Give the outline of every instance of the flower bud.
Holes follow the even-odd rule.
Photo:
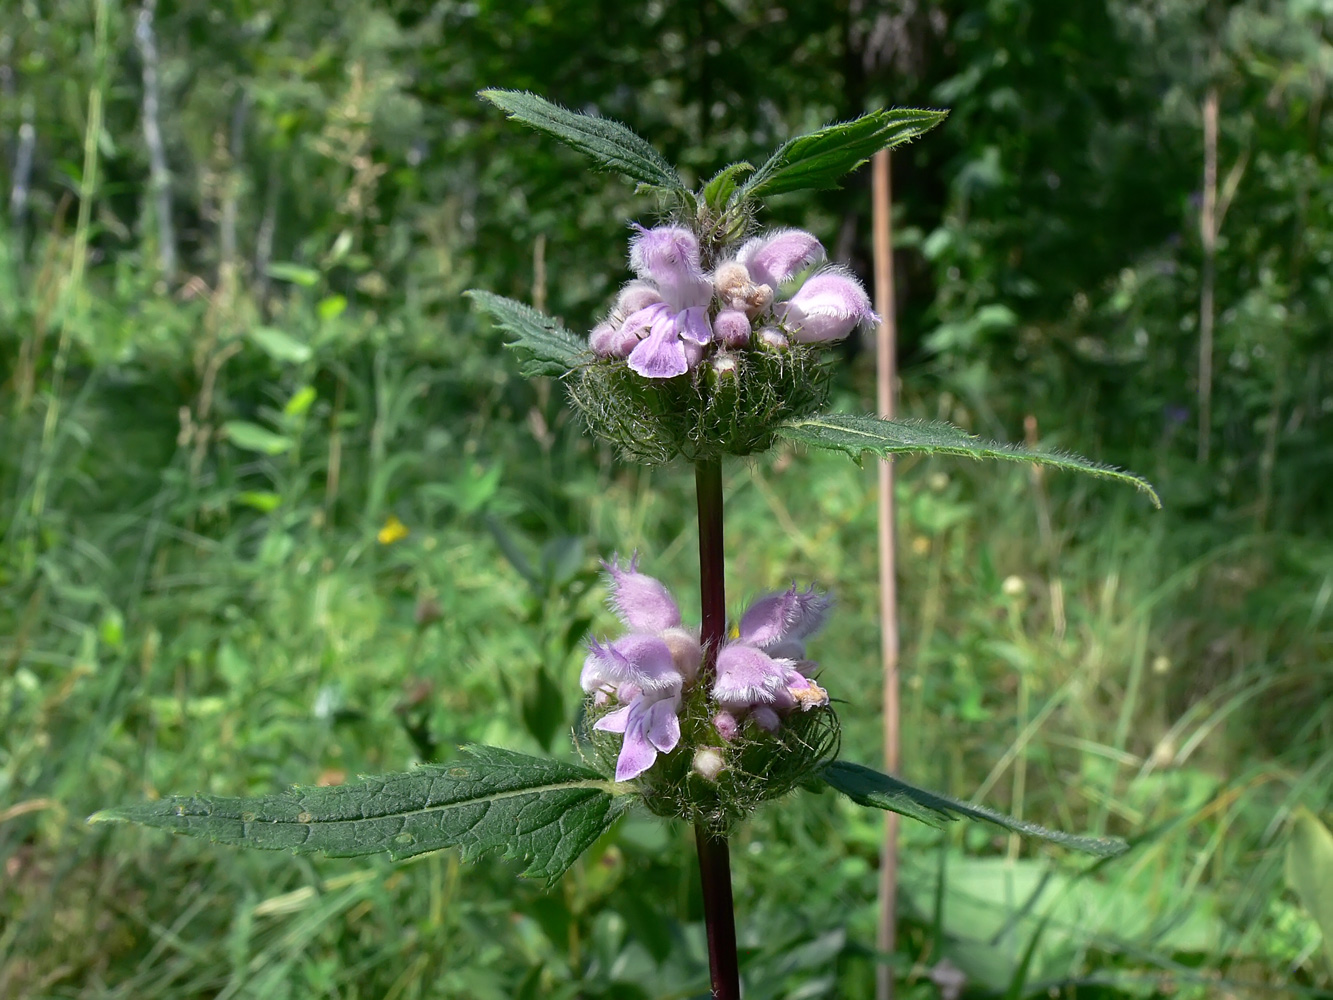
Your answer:
[[[759,343],[773,350],[782,351],[786,350],[789,345],[787,338],[781,331],[774,327],[764,327],[757,332],[756,337]]]
[[[750,320],[744,312],[734,309],[727,309],[720,312],[713,321],[713,332],[725,347],[736,349],[748,346],[751,334]]]
[[[602,357],[626,358],[640,341],[636,334],[608,321],[597,325],[590,334],[589,345],[593,352]]]
[[[724,754],[719,749],[709,746],[702,746],[696,749],[692,763],[692,770],[709,781],[716,781],[725,764]]]
[[[837,271],[825,271],[810,278],[779,310],[780,317],[797,342],[809,343],[843,339],[857,326],[877,321],[866,292],[854,278]]]
[[[717,712],[713,719],[714,726],[721,737],[728,742],[734,741],[739,731],[739,722],[733,713],[724,710]]]
[[[753,282],[766,284],[774,289],[824,257],[824,248],[812,234],[798,229],[780,230],[757,237],[744,244],[737,255],[737,260],[747,268]]]

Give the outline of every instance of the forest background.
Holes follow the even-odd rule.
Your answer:
[[[586,330],[625,275],[626,222],[654,220],[654,203],[477,102],[479,87],[522,88],[626,122],[699,178],[814,126],[882,105],[949,107],[945,125],[893,157],[903,410],[995,437],[1069,448],[1148,475],[1166,509],[1102,482],[943,459],[902,464],[899,489],[906,776],[1053,826],[1129,837],[1131,854],[1099,865],[974,828],[904,834],[900,995],[933,998],[944,962],[965,972],[970,996],[1312,996],[1331,983],[1315,917],[1301,906],[1284,861],[1294,814],[1328,812],[1333,766],[1333,179],[1329,0],[1160,0],[829,3],[273,0],[9,0],[0,16],[0,533],[0,995],[8,997],[692,997],[707,991],[698,891],[684,828],[631,819],[548,894],[493,858],[462,869],[450,853],[405,866],[237,852],[139,830],[84,825],[99,806],[177,791],[252,794],[445,759],[470,740],[567,754],[584,635],[609,629],[596,559],[638,548],[649,572],[685,589],[694,575],[689,476],[623,466],[579,432],[555,384],[530,384],[459,292],[477,286],[535,303]],[[816,651],[844,724],[844,756],[879,760],[874,474],[834,458],[781,452],[727,470],[732,603],[799,578],[835,586],[841,610]],[[753,998],[870,995],[880,821],[821,796],[760,812],[735,845],[744,975]],[[802,225],[868,279],[870,185],[865,171],[839,191],[778,201],[766,223]],[[835,397],[844,409],[872,408],[871,343],[838,354]]]

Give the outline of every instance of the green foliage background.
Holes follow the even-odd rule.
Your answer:
[[[87,828],[83,817],[111,802],[176,793],[248,794],[396,769],[471,741],[566,754],[583,634],[608,630],[595,557],[639,548],[646,567],[695,602],[692,491],[685,471],[619,466],[580,433],[556,385],[527,382],[459,294],[473,286],[543,305],[573,329],[587,329],[625,274],[625,222],[653,220],[655,203],[478,102],[479,87],[526,89],[630,123],[696,183],[736,158],[758,160],[792,135],[882,104],[951,107],[947,124],[893,157],[905,413],[1004,440],[1036,439],[1144,473],[1160,488],[1166,510],[1100,482],[941,458],[900,467],[906,776],[1053,827],[1130,837],[1135,852],[1103,866],[996,837],[991,829],[909,830],[904,850],[902,996],[937,996],[928,972],[944,957],[967,972],[974,996],[1271,996],[1329,987],[1317,926],[1282,879],[1291,812],[1329,813],[1332,670],[1333,178],[1326,96],[1333,68],[1328,0],[772,4],[465,2],[16,0],[0,9],[0,179],[8,196],[0,257],[0,995],[22,997],[688,997],[707,992],[697,888],[685,831],[647,818],[624,822],[549,894],[493,858],[461,868],[450,853],[403,865],[254,855],[133,829]],[[814,647],[839,708],[849,760],[878,760],[873,471],[787,446],[728,471],[731,604],[798,578],[837,586],[838,625]],[[826,795],[762,810],[736,844],[737,897],[748,987],[755,998],[869,995],[879,819]],[[1212,87],[1219,97],[1215,368],[1207,461],[1198,460],[1203,108]],[[840,191],[776,198],[767,222],[806,226],[867,275],[869,183],[859,174]],[[837,364],[834,401],[863,412],[873,398],[869,353],[852,344]],[[153,181],[144,66],[155,70],[165,187]],[[162,229],[158,192],[169,194],[171,238]]]

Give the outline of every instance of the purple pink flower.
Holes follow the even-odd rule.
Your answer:
[[[671,225],[648,229],[637,227],[630,246],[630,265],[637,277],[622,289],[608,317],[590,333],[590,347],[599,356],[625,359],[632,370],[647,378],[663,379],[685,374],[701,363],[714,343],[732,351],[756,344],[774,350],[785,350],[789,342],[814,343],[839,339],[877,320],[864,289],[853,276],[833,266],[820,269],[795,288],[789,288],[800,275],[823,260],[825,249],[812,234],[796,229],[777,230],[749,239],[710,273],[703,272],[699,240],[686,228]],[[786,299],[777,298],[784,287],[791,292]]]
[[[697,635],[683,627],[680,609],[662,582],[639,572],[634,558],[625,568],[615,559],[604,565],[610,583],[610,606],[631,632],[606,644],[592,642],[581,676],[581,686],[600,706],[614,699],[620,706],[598,719],[595,729],[624,734],[615,774],[618,781],[632,780],[652,766],[659,752],[670,753],[680,741],[679,711],[682,687],[696,677],[703,656]]]
[[[591,641],[581,676],[581,686],[605,712],[594,724],[595,729],[622,735],[615,773],[616,781],[631,781],[652,768],[659,754],[671,753],[680,745],[682,697],[698,677],[703,655],[697,631],[684,625],[678,603],[660,581],[638,571],[637,558],[624,565],[615,559],[604,564],[609,586],[609,605],[629,632],[609,642]],[[720,650],[709,690],[714,726],[725,741],[734,739],[747,719],[766,731],[775,731],[787,715],[828,705],[828,693],[810,677],[817,665],[806,658],[805,640],[825,624],[832,602],[827,595],[812,589],[793,588],[759,598],[743,613],[735,637]]]
[[[732,739],[747,716],[762,728],[771,731],[778,727],[782,716],[798,709],[803,711],[829,704],[827,692],[808,676],[817,665],[805,658],[805,639],[822,627],[831,607],[831,598],[811,588],[802,592],[794,586],[787,591],[768,595],[755,602],[742,616],[737,636],[719,652],[716,677],[710,694],[720,709],[713,720],[722,737]]]

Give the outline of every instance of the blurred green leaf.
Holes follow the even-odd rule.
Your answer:
[[[237,846],[347,857],[383,853],[396,860],[458,845],[466,861],[493,850],[526,863],[522,874],[552,883],[621,815],[629,799],[615,784],[583,765],[538,758],[494,747],[469,746],[467,759],[329,787],[297,786],[282,794],[248,798],[176,796],[153,802],[111,808],[90,816],[90,822],[133,822]]]
[[[269,276],[278,280],[290,282],[302,287],[314,287],[319,281],[321,276],[319,271],[292,263],[278,262],[272,262],[267,266],[266,271]]]
[[[306,413],[317,397],[317,393],[314,387],[307,385],[296,391],[284,406],[283,412],[286,417],[300,417]]]
[[[1301,807],[1295,812],[1285,858],[1286,881],[1319,927],[1323,938],[1325,960],[1333,973],[1333,833],[1308,809]]]
[[[243,450],[258,452],[272,456],[282,454],[290,449],[294,442],[288,437],[276,434],[256,424],[245,421],[229,421],[223,424],[223,430],[230,441]]]
[[[249,339],[274,360],[279,362],[300,364],[309,360],[313,353],[309,346],[281,330],[273,327],[261,326],[252,328],[249,332]]]
[[[236,495],[237,502],[265,513],[270,512],[281,505],[281,495],[270,491],[242,491]]]
[[[555,737],[566,725],[564,698],[561,688],[555,683],[546,667],[542,665],[538,667],[524,695],[521,706],[522,721],[527,730],[544,750],[549,750]]]
[[[654,188],[683,193],[685,189],[676,171],[651,144],[618,122],[570,111],[528,92],[492,89],[480,91],[479,96],[505,111],[508,117],[554,137],[591,158],[600,166]]]
[[[829,414],[793,420],[776,428],[778,436],[817,448],[844,452],[858,461],[866,451],[883,458],[899,454],[946,454],[982,459],[996,459],[1037,464],[1127,483],[1147,494],[1156,508],[1162,505],[1152,485],[1138,476],[1067,453],[1030,450],[1022,446],[986,441],[947,423],[910,420],[886,420],[878,417],[846,414]]]
[[[328,322],[339,317],[346,311],[348,304],[346,297],[341,295],[332,295],[321,300],[316,307],[317,314],[322,321]]]
[[[925,790],[893,777],[855,763],[837,760],[825,766],[821,774],[826,783],[861,805],[893,811],[936,827],[962,817],[987,822],[1022,835],[1034,837],[1097,856],[1110,857],[1123,853],[1129,846],[1119,839],[1083,837],[1056,831],[1002,814],[986,807],[966,803],[941,794]]]

